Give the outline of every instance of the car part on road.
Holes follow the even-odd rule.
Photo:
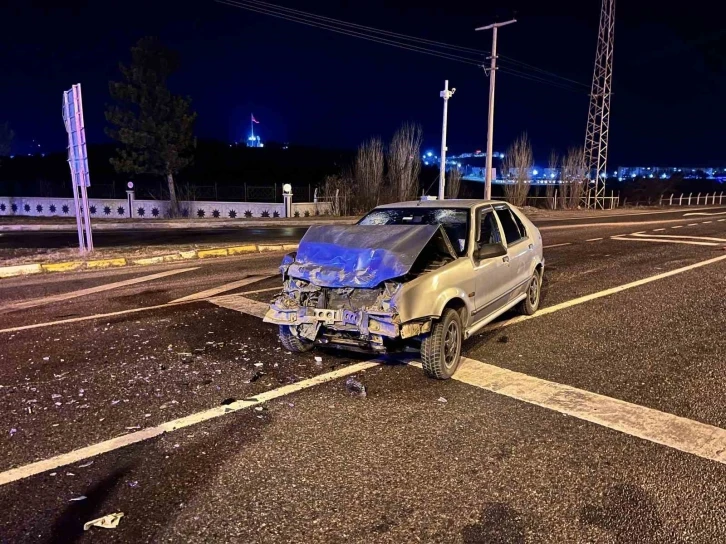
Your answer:
[[[279,325],[279,338],[284,348],[291,352],[300,353],[310,351],[313,347],[313,342],[300,337],[293,334],[289,326],[285,325]]]
[[[346,380],[346,388],[349,393],[353,396],[364,398],[367,396],[366,388],[361,382],[351,377]]]
[[[121,519],[125,514],[121,512],[113,513],[90,521],[85,523],[83,527],[84,531],[88,530],[92,527],[99,527],[108,529],[112,529],[117,527]]]

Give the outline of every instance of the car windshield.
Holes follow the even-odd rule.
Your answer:
[[[442,225],[457,253],[462,256],[466,253],[469,228],[469,209],[437,208],[386,208],[384,209],[375,209],[359,221],[359,225],[396,225],[417,224]]]

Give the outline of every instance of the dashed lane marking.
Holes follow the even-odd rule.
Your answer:
[[[571,241],[567,243],[553,244],[554,245],[543,246],[543,249],[547,249],[552,248],[566,246],[572,245]]]
[[[685,226],[697,226],[697,223],[690,223],[692,224],[688,224]]]
[[[15,468],[0,473],[0,486],[78,462],[162,435],[162,434],[191,426],[270,401],[277,398],[343,377],[370,369],[379,365],[381,361],[368,361],[355,364],[272,390],[261,393],[250,398],[234,402],[228,405],[216,407],[131,433],[46,459]]]
[[[660,229],[654,229],[653,232],[665,231],[667,229],[663,228],[658,228]]]
[[[462,358],[462,363],[452,379],[518,400],[552,410],[614,430],[726,465],[726,430],[689,419],[584,390],[534,377],[467,358]]]
[[[722,222],[726,221],[726,219],[719,219],[716,221],[721,222]]]
[[[559,304],[539,309],[535,314],[518,316],[508,320],[493,323],[483,328],[482,331],[488,331],[497,330],[508,326],[540,317],[574,306],[600,298],[608,296],[630,289],[692,270],[720,262],[726,260],[726,255],[722,255],[717,257],[702,261],[683,267],[618,286],[570,300]]]
[[[694,212],[686,213],[685,212],[684,217],[689,216],[715,216],[726,215],[726,211],[722,211],[724,212],[715,212],[711,213],[705,212]]]
[[[603,240],[605,238],[599,237],[601,238],[594,238],[586,240],[586,242],[591,242]]]
[[[209,289],[171,301],[170,303],[175,303],[196,300],[206,299],[237,288],[269,278],[272,276],[259,275],[255,275],[233,282],[222,285],[215,288]]]
[[[242,295],[248,295],[274,291],[282,291],[282,284],[279,285],[279,286],[262,289],[255,290],[242,292],[238,294]]]
[[[44,305],[67,300],[136,284],[155,280],[190,271],[196,270],[199,267],[193,267],[168,271],[98,286],[94,287],[56,295],[13,303],[2,307],[0,311],[12,311]]]
[[[709,224],[713,222],[711,221],[705,221],[700,224]]]
[[[710,246],[714,247],[721,244],[710,242],[705,242],[682,240],[683,239],[675,240],[671,239],[649,238],[651,237],[643,238],[639,237],[629,238],[617,236],[610,237],[614,240],[625,241],[641,242],[662,243],[683,244],[687,245]]]
[[[677,226],[673,226],[670,228],[675,229],[682,228],[683,226],[684,225],[679,225]]]
[[[643,237],[653,238],[660,239],[691,239],[707,241],[720,242],[726,242],[726,238],[720,238],[704,236],[675,235],[667,235],[645,234],[639,235],[634,236]]]

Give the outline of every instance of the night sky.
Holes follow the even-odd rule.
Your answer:
[[[0,122],[8,120],[16,133],[16,152],[35,138],[47,152],[65,148],[66,138],[61,116],[62,91],[79,81],[83,87],[88,142],[105,142],[103,107],[109,102],[108,79],[119,78],[118,63],[129,59],[129,47],[143,35],[156,35],[181,54],[182,68],[170,83],[175,92],[191,96],[198,115],[196,136],[231,141],[247,137],[250,112],[254,112],[262,139],[326,147],[351,148],[374,134],[387,140],[403,121],[416,121],[423,125],[426,147],[437,150],[440,140],[443,80],[458,90],[449,103],[449,153],[485,149],[488,80],[478,67],[356,39],[204,0],[128,0],[44,2],[26,0],[3,6],[0,52]],[[279,0],[285,6],[392,31],[489,51],[491,32],[474,32],[474,28],[516,15],[519,22],[500,30],[499,53],[585,84],[585,88],[558,80],[575,91],[526,80],[500,72],[497,79],[495,150],[503,150],[522,130],[529,133],[538,163],[545,164],[549,151],[583,143],[599,16],[599,1],[534,1],[453,2],[348,2]],[[713,2],[670,3],[652,0],[621,2],[617,5],[611,132],[610,164],[708,165],[726,163],[723,132],[726,128],[726,30]]]

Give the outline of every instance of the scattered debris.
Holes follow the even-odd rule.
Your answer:
[[[264,366],[264,363],[255,363],[254,366],[259,368],[260,367]]]
[[[318,364],[322,364],[322,357],[319,356],[315,356],[315,362]]]
[[[88,498],[84,495],[80,495],[82,496],[75,497],[70,499],[69,501],[72,502],[82,501]]]
[[[496,340],[500,343],[508,343],[509,339],[509,337],[505,335],[501,336]]]
[[[114,513],[86,522],[83,527],[84,531],[86,531],[92,527],[99,527],[109,529],[116,528],[118,525],[120,520],[125,514],[121,512],[117,512],[119,513]]]
[[[46,361],[49,361],[50,357],[46,356],[42,358],[44,359],[42,360]]]
[[[231,398],[224,399],[220,404],[224,406],[225,405],[229,405],[237,401],[235,400],[237,399],[229,397]]]
[[[351,377],[346,380],[346,387],[349,393],[353,396],[357,396],[363,398],[367,397],[366,387],[360,382],[352,377]]]
[[[133,488],[138,487],[138,481],[132,481],[127,483],[130,485],[128,486]]]
[[[438,402],[443,403],[447,403],[447,399],[443,397],[439,397],[437,400]]]
[[[141,427],[137,425],[138,426],[128,426],[124,428],[127,430],[136,430],[141,428]]]
[[[17,430],[16,428],[11,428],[9,432],[11,438],[16,434]]]
[[[92,465],[93,465],[94,461],[91,461],[82,465],[78,465],[77,468],[86,468]]]

